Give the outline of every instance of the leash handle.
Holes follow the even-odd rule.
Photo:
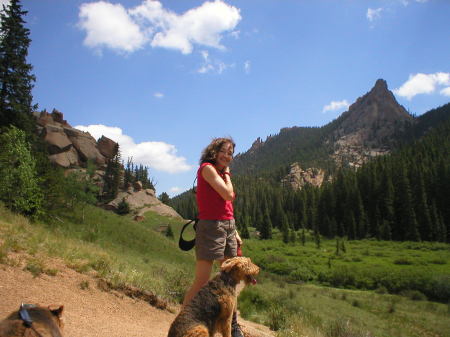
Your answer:
[[[182,229],[180,233],[179,243],[179,247],[181,250],[188,251],[192,249],[195,245],[195,238],[189,241],[184,240],[183,237],[183,233],[185,229],[186,229],[188,225],[195,221],[194,226],[194,231],[196,230],[196,226],[198,221],[198,219],[194,219],[196,220],[190,220],[188,223],[184,224]]]

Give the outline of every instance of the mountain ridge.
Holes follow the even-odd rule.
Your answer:
[[[348,110],[342,113],[339,117],[320,127],[301,127],[297,126],[282,128],[278,134],[268,136],[265,141],[258,137],[247,151],[236,155],[231,168],[237,174],[258,174],[274,171],[283,171],[287,174],[291,165],[297,163],[302,169],[313,168],[323,169],[329,173],[340,167],[353,167],[357,168],[374,157],[387,154],[404,142],[420,136],[421,132],[416,131],[425,127],[421,124],[425,121],[429,124],[428,128],[433,127],[440,119],[447,118],[443,115],[436,118],[414,117],[401,105],[397,101],[394,95],[388,88],[387,82],[382,79],[378,79],[373,87],[350,105]]]

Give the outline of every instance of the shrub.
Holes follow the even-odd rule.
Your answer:
[[[7,208],[27,216],[37,217],[43,214],[43,195],[38,185],[38,180],[36,168],[36,162],[31,153],[30,146],[26,139],[25,132],[12,126],[0,135],[0,187],[0,200],[4,202]]]
[[[33,259],[29,261],[28,262],[24,268],[24,270],[28,271],[35,277],[37,277],[43,273],[44,273],[44,266],[42,262],[36,259]]]
[[[315,273],[308,268],[304,266],[299,266],[298,268],[293,271],[289,274],[289,278],[294,281],[300,281],[305,282],[310,281],[315,279],[316,275]]]
[[[352,306],[357,307],[361,307],[361,302],[356,299],[355,298],[352,302]]]
[[[165,233],[166,237],[170,238],[174,238],[174,234],[172,229],[170,225],[169,224]]]
[[[404,257],[400,258],[399,258],[393,261],[394,264],[401,265],[412,265],[413,263],[412,261],[406,258],[402,258]]]
[[[375,293],[380,294],[387,294],[388,292],[389,291],[385,288],[387,287],[381,286],[379,287],[375,290]]]
[[[79,286],[81,290],[85,290],[89,289],[90,286],[89,281],[85,280],[84,280],[80,282]]]
[[[117,208],[116,213],[120,215],[125,215],[130,213],[130,207],[128,202],[127,202],[124,197],[121,202],[118,204]]]
[[[405,290],[401,292],[400,291],[400,295],[410,298],[411,300],[418,301],[427,300],[427,297],[421,292],[417,290]]]

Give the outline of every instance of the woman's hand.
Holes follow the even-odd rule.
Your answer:
[[[238,245],[241,246],[243,245],[243,241],[240,236],[238,232],[236,230],[236,240]]]
[[[233,201],[235,196],[233,186],[229,174],[225,175],[225,179],[220,176],[215,167],[211,165],[207,165],[202,168],[201,174],[203,177],[211,186],[224,200],[228,200]]]

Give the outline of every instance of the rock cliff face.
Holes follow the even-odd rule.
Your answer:
[[[359,98],[350,106],[348,111],[344,112],[340,118],[340,123],[338,127],[332,134],[328,141],[333,143],[334,151],[332,157],[339,166],[346,165],[353,167],[359,167],[366,161],[372,157],[388,153],[391,149],[393,140],[395,140],[395,135],[403,129],[405,125],[412,122],[413,118],[396,100],[392,92],[388,90],[386,81],[379,79],[371,91]]]
[[[299,163],[295,162],[295,163],[291,164],[290,171],[289,173],[282,181],[283,186],[290,187],[294,189],[302,189],[305,185],[309,184],[315,186],[321,186],[325,178],[325,174],[324,170],[315,168],[308,168],[304,170],[300,167]]]
[[[45,111],[35,114],[38,132],[45,141],[48,147],[50,161],[55,164],[64,168],[67,175],[73,172],[80,174],[86,174],[86,167],[89,160],[93,161],[97,166],[97,170],[92,178],[94,183],[98,186],[101,194],[103,190],[105,170],[107,161],[114,158],[118,150],[118,144],[112,140],[103,135],[97,142],[88,132],[84,132],[74,128],[70,125],[64,119],[63,113],[53,109],[52,114]],[[119,203],[124,199],[128,202],[131,210],[137,214],[137,219],[143,219],[143,213],[147,211],[153,211],[159,214],[164,215],[181,218],[177,212],[157,199],[153,189],[142,189],[142,183],[138,181],[132,186],[126,186],[125,191],[120,191],[115,199],[103,207],[110,210],[116,210]]]
[[[85,167],[88,160],[92,160],[100,168],[104,168],[108,159],[112,159],[117,154],[117,143],[108,138],[103,136],[98,142],[87,132],[80,131],[70,126],[64,118],[62,113],[54,109],[52,113],[44,111],[38,115],[36,120],[38,131],[47,144],[50,155],[49,157],[50,161],[59,166],[67,168]]]

